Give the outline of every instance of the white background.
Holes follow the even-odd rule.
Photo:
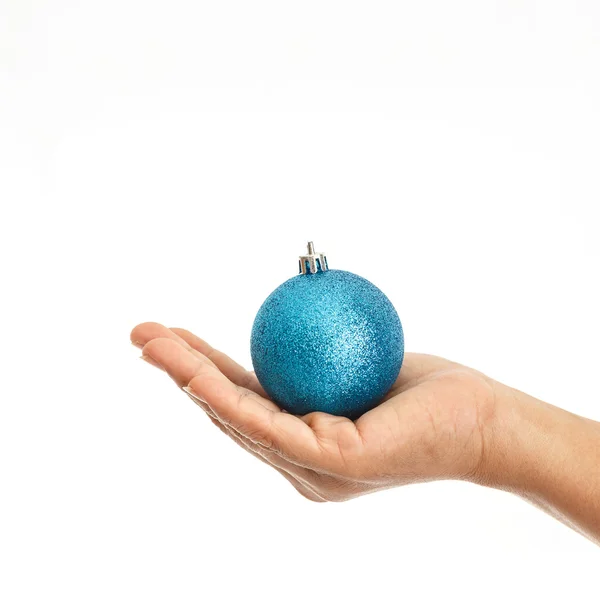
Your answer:
[[[497,491],[453,481],[406,487],[339,504],[317,505],[302,499],[284,479],[234,446],[166,376],[139,360],[127,337],[132,326],[147,319],[189,328],[249,366],[249,336],[254,314],[270,291],[297,271],[297,258],[309,238],[327,252],[331,267],[351,270],[374,281],[395,303],[404,325],[408,350],[439,354],[477,368],[502,381],[579,414],[600,420],[599,365],[600,5],[596,0],[522,1],[186,1],[108,0],[100,2],[0,0],[0,263],[1,267],[0,424],[0,596],[6,599],[187,598],[597,598],[600,590],[598,548],[522,500]]]

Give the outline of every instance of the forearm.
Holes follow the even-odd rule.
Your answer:
[[[510,388],[505,388],[493,418],[486,453],[485,476],[489,485],[513,492],[532,502],[568,525],[600,544],[600,423],[580,417]]]

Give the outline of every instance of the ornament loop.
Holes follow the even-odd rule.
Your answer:
[[[311,273],[316,273],[319,271],[323,272],[328,270],[327,258],[324,253],[319,252],[315,252],[313,242],[308,242],[307,247],[307,254],[299,256],[299,265],[300,273],[304,274]]]

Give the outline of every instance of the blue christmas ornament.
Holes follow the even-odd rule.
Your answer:
[[[316,410],[355,419],[381,401],[397,378],[402,363],[404,351],[403,331],[399,317],[390,301],[377,287],[365,279],[347,271],[329,270],[324,253],[315,253],[313,243],[309,242],[307,255],[300,257],[300,274],[286,281],[271,293],[257,313],[251,333],[251,358],[258,379],[269,396],[281,407],[293,414],[302,415]]]

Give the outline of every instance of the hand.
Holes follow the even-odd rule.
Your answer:
[[[255,376],[193,334],[183,329],[170,329],[156,323],[143,323],[131,332],[132,343],[143,349],[143,358],[166,372],[207,414],[214,424],[243,448],[278,471],[304,496],[314,501],[342,501],[364,494],[413,482],[441,479],[463,479],[480,482],[485,480],[486,449],[498,392],[504,387],[477,371],[435,356],[406,353],[399,378],[382,403],[355,421],[319,412],[297,417],[284,411],[268,399]]]

